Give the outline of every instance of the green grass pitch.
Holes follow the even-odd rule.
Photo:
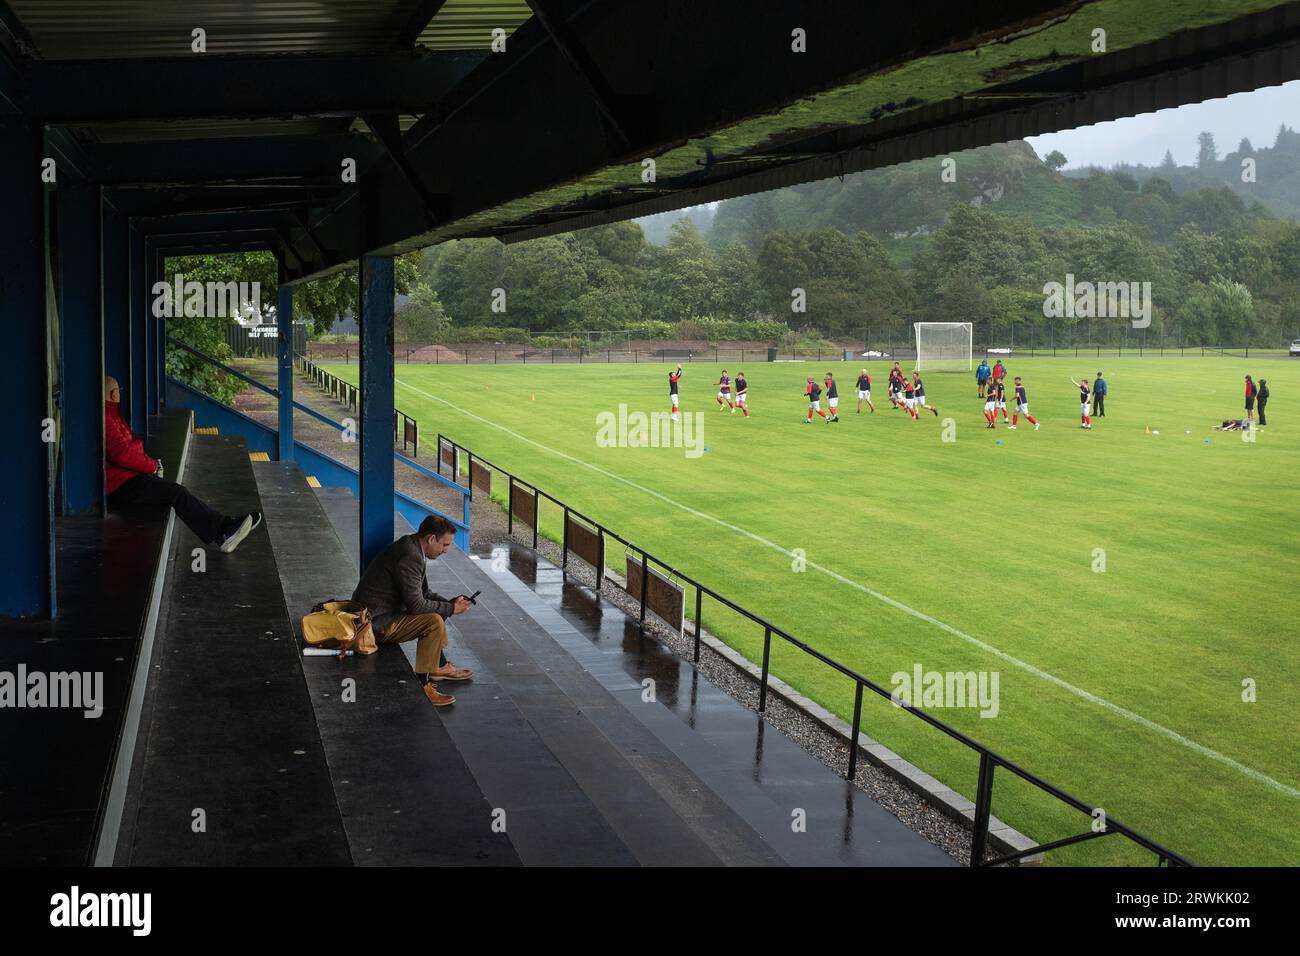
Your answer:
[[[599,413],[668,410],[667,365],[397,366],[396,403],[419,420],[428,448],[439,430],[887,687],[898,671],[998,671],[999,713],[990,719],[967,707],[934,713],[1014,761],[1201,864],[1300,864],[1300,634],[1294,605],[1300,573],[1300,432],[1294,422],[1300,363],[1278,358],[1010,359],[1010,373],[1024,376],[1031,410],[1043,429],[986,430],[971,372],[927,374],[927,397],[942,413],[914,422],[886,402],[886,362],[869,362],[876,413],[855,414],[856,363],[748,364],[752,417],[717,411],[718,364],[688,364],[681,382],[682,412],[703,414],[703,453],[690,458],[683,448],[600,447]],[[862,729],[954,789],[973,798],[979,760],[974,753],[881,698],[867,694]],[[1042,842],[1085,831],[1090,820],[1003,771],[997,772],[993,814]],[[809,696],[851,720],[852,684],[797,650],[774,641],[772,671]],[[1243,416],[1243,375],[1270,380],[1272,421],[1253,443],[1211,428],[1225,418]],[[1154,857],[1115,835],[1049,854],[1053,864],[1151,864]],[[803,382],[831,371],[841,383],[840,423],[804,425]],[[706,601],[704,624],[753,660],[761,659],[761,630]],[[1075,379],[1101,368],[1110,384],[1107,415],[1080,431]],[[546,512],[544,531],[558,534],[558,513]],[[942,440],[947,418],[955,422],[955,441]],[[355,382],[356,367],[336,369]]]

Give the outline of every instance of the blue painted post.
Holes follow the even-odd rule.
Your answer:
[[[47,422],[53,415],[48,359],[46,194],[41,177],[44,148],[42,127],[13,122],[0,125],[0,264],[0,311],[7,334],[5,419],[13,426],[0,479],[0,524],[5,530],[0,542],[0,618],[48,618],[54,615],[53,480],[54,444],[44,439],[51,436]]]
[[[294,457],[293,412],[293,287],[282,283],[277,288],[277,315],[279,354],[278,381],[278,461],[292,461]]]
[[[58,194],[59,238],[60,321],[63,372],[62,467],[63,513],[70,515],[101,515],[104,511],[104,448],[103,331],[101,304],[100,215],[100,187],[92,183],[62,184]]]
[[[146,238],[144,245],[145,254],[144,265],[144,304],[147,341],[147,373],[148,377],[147,408],[148,415],[157,415],[160,410],[160,393],[162,389],[162,379],[159,371],[162,366],[162,351],[160,347],[160,329],[163,321],[153,314],[153,286],[158,280],[157,252]]]
[[[158,413],[166,403],[166,391],[167,321],[165,317],[156,317],[154,327],[156,346],[155,356],[156,360],[157,403],[153,413]],[[154,265],[148,284],[149,290],[148,301],[152,318],[153,285],[165,277],[165,253],[161,250],[155,250],[151,261]]]
[[[132,430],[141,436],[147,432],[148,365],[145,274],[145,259],[144,236],[134,224],[130,229],[129,245],[131,352],[130,384],[127,397],[130,405],[130,422]]]
[[[392,543],[394,535],[394,460],[391,431],[394,412],[393,312],[395,288],[392,256],[364,255],[360,264],[360,428],[360,536],[361,565],[363,570],[381,550]]]
[[[117,379],[124,392],[131,394],[130,371],[131,339],[129,296],[129,234],[127,219],[105,204],[102,215],[102,296],[105,373]],[[123,413],[129,419],[129,409],[123,409]]]

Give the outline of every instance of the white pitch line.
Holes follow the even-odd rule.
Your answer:
[[[846,577],[831,569],[804,558],[806,565],[885,604],[932,625],[1019,668],[1187,748],[1209,759],[1229,767],[1255,781],[1293,798],[1300,799],[1300,791],[1151,720],[1074,685],[929,615]],[[503,432],[520,441],[624,484],[687,513],[718,525],[792,558],[793,552],[753,532],[691,507],[635,482],[581,459],[545,445],[504,426],[475,414],[447,400],[397,379],[397,384],[438,402],[474,420]]]

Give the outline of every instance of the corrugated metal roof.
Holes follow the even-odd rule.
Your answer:
[[[416,7],[415,0],[9,0],[10,8],[30,34],[41,56],[50,60],[179,56],[191,54],[192,30],[205,29],[207,53],[245,54],[387,51],[395,48],[399,31]],[[419,36],[418,45],[437,50],[488,49],[494,27],[512,34],[532,13],[524,0],[448,0]]]
[[[485,50],[491,46],[493,29],[502,28],[508,38],[532,14],[525,0],[448,0],[417,39],[417,45],[436,50]]]
[[[200,27],[206,31],[206,48],[209,53],[251,53],[357,52],[390,50],[395,43],[394,10],[410,4],[404,0],[168,0],[9,0],[9,7],[29,32],[42,57],[52,60],[178,56],[191,54],[192,30]]]

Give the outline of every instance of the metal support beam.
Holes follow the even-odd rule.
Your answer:
[[[157,317],[155,321],[155,332],[157,348],[156,357],[159,412],[166,405],[166,364],[168,331],[166,317]],[[151,280],[149,280],[151,313],[153,296],[152,290],[156,282],[163,281],[165,277],[165,264],[166,252],[153,245],[150,260],[153,266]]]
[[[290,461],[294,460],[293,395],[294,373],[293,334],[293,287],[282,284],[277,288],[277,320],[279,345],[278,356],[278,461]]]
[[[361,416],[360,483],[360,539],[361,568],[365,568],[376,555],[394,540],[394,483],[393,430],[394,400],[393,319],[395,286],[393,257],[385,256],[363,256],[360,265],[360,412]]]
[[[132,223],[130,227],[129,250],[129,272],[130,278],[129,299],[131,334],[131,358],[129,376],[118,381],[127,389],[127,398],[130,408],[129,418],[132,430],[141,436],[147,432],[148,362],[146,311],[145,262],[144,236],[136,224]]]
[[[318,136],[273,136],[135,143],[92,143],[83,147],[94,177],[106,185],[280,181],[284,184],[311,183],[328,188],[341,184],[342,161],[351,158],[362,170],[381,157],[381,147],[358,134],[333,134]]]
[[[30,61],[22,65],[26,112],[51,125],[73,126],[107,122],[189,119],[213,117],[353,116],[372,110],[422,114],[432,109],[488,55],[484,51],[454,52],[420,50],[388,53],[255,54],[208,54],[184,57]]]
[[[419,173],[412,165],[406,154],[402,143],[398,116],[394,113],[367,113],[362,118],[368,127],[384,147],[389,157],[407,183],[420,198],[430,226],[441,218],[446,205],[446,197],[433,194],[424,184]]]
[[[115,377],[129,397],[130,391],[131,340],[130,307],[130,260],[128,219],[106,206],[102,215],[102,295],[105,374]],[[129,419],[129,413],[125,408],[122,413]]]
[[[554,0],[526,0],[535,16],[546,30],[557,49],[582,80],[591,98],[600,112],[611,148],[610,153],[623,153],[631,148],[632,141],[614,109],[615,97],[601,72],[567,23],[562,11]]]
[[[164,390],[162,370],[164,366],[165,344],[162,335],[163,320],[153,314],[153,287],[159,279],[159,256],[146,235],[144,265],[145,272],[143,285],[145,320],[147,343],[148,382],[147,410],[149,415],[159,415],[162,391]]]
[[[0,126],[0,264],[0,309],[8,336],[6,384],[6,419],[12,427],[0,483],[0,522],[5,530],[0,542],[0,618],[50,618],[55,612],[54,589],[55,579],[53,533],[54,442],[50,442],[53,408],[48,347],[46,194],[40,177],[44,138],[40,128],[14,123]]]
[[[100,188],[94,183],[61,184],[58,194],[58,216],[61,352],[63,371],[61,376],[63,403],[61,456],[63,513],[69,515],[101,515],[104,511],[104,335],[102,311]]]

